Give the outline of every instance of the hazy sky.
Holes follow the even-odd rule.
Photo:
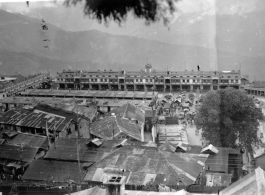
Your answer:
[[[113,34],[135,36],[141,38],[150,39],[172,44],[198,46],[208,48],[215,50],[220,50],[240,55],[256,58],[257,64],[261,61],[260,57],[265,60],[265,0],[181,0],[176,3],[176,12],[170,16],[170,24],[167,28],[162,22],[154,23],[148,26],[145,25],[144,20],[134,18],[129,14],[126,22],[120,26],[117,23],[111,22],[107,25],[98,23],[98,21],[90,19],[83,14],[83,8],[81,4],[76,6],[66,7],[63,5],[63,1],[43,1],[39,2],[31,1],[28,8],[25,0],[19,0],[22,2],[4,2],[0,0],[0,8],[9,12],[18,13],[38,19],[43,19],[47,22],[67,31],[84,31],[93,29]],[[218,64],[218,57],[215,57],[211,63]],[[241,62],[235,62],[237,69]]]
[[[63,4],[63,1],[30,1],[30,6],[27,8],[25,1],[19,0],[23,2],[16,2],[16,3],[0,1],[0,8],[10,12],[21,13],[33,17],[40,18],[45,18],[47,22],[51,23],[66,30],[75,31],[80,31],[94,29],[98,29],[104,31],[108,31],[112,33],[127,34],[133,35],[133,32],[137,30],[138,27],[149,29],[144,24],[144,20],[136,20],[131,17],[129,17],[126,23],[122,27],[115,23],[111,22],[107,28],[104,24],[100,24],[96,21],[84,16],[81,4],[75,7],[66,8]],[[264,9],[265,4],[264,0],[182,0],[176,3],[177,11],[171,18],[170,28],[174,29],[177,25],[179,29],[182,24],[183,17],[187,18],[188,22],[185,19],[185,26],[192,25],[204,20],[207,16],[226,15],[237,15],[245,18],[249,13]],[[152,24],[152,28],[156,27],[158,29],[163,27],[165,31],[169,30],[163,26],[162,21],[161,23]]]

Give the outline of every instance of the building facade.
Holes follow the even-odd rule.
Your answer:
[[[113,90],[136,91],[152,91],[171,92],[184,90],[189,91],[203,90],[204,91],[221,89],[228,87],[233,87],[239,89],[241,82],[241,75],[240,71],[191,71],[159,71],[153,70],[151,65],[147,63],[145,70],[139,71],[110,71],[105,70],[103,71],[79,71],[65,70],[57,75],[55,83],[56,82],[58,89],[93,90]]]
[[[16,78],[12,78],[8,80],[12,80],[6,84],[4,84],[0,83],[0,99],[4,99],[4,98],[20,94],[18,93],[24,91],[27,89],[43,88],[48,87],[48,83],[50,82],[50,75],[48,74],[41,74],[34,76],[34,77],[27,80],[16,83],[14,82]]]

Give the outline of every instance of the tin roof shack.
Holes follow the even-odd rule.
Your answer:
[[[243,164],[242,155],[239,150],[227,148],[215,147],[212,144],[204,148],[200,146],[184,144],[185,143],[175,144],[171,144],[166,143],[159,146],[161,150],[174,152],[181,153],[187,153],[193,155],[197,155],[196,159],[204,158],[203,155],[207,155],[207,159],[205,162],[205,173],[207,181],[207,185],[220,185],[220,183],[225,186],[229,185],[230,183],[235,181],[241,176],[242,172],[242,166]]]
[[[2,176],[5,180],[16,179],[21,179],[21,175],[23,175],[25,169],[35,158],[37,154],[38,150],[38,148],[34,148],[26,146],[20,145],[22,146],[4,145],[0,145],[0,167]]]
[[[24,174],[22,178],[23,180],[36,181],[57,182],[67,182],[72,181],[76,183],[77,183],[81,180],[80,179],[84,177],[85,173],[85,169],[83,167],[84,163],[81,163],[81,174],[79,179],[79,170],[78,163],[76,162],[68,162],[64,161],[48,160],[40,159],[32,162]]]
[[[137,121],[127,119],[117,116],[110,116],[98,121],[97,121],[91,124],[91,135],[98,138],[108,140],[118,140],[127,139],[131,141],[140,141],[142,140],[141,135],[141,126],[140,126],[135,122]]]
[[[81,115],[83,115],[88,118],[92,121],[96,120],[99,114],[96,107],[91,106],[87,106],[86,101],[85,99],[67,98],[64,99],[60,98],[37,97],[36,97],[9,97],[1,100],[0,98],[0,105],[2,102],[3,106],[3,110],[7,111],[12,108],[18,107],[22,107],[26,105],[32,106],[33,107],[37,105],[38,104],[46,104],[52,107],[60,108],[61,109],[72,112],[77,113]]]
[[[151,181],[155,182],[156,184],[167,185],[174,185],[181,184],[189,185],[195,183],[196,180],[202,169],[202,165],[196,162],[197,160],[185,154],[171,153],[164,151],[159,151],[156,147],[136,146],[124,146],[109,155],[105,157],[105,158],[89,167],[85,177],[84,177],[83,181],[103,182],[105,177],[104,170],[107,167],[111,167],[114,169],[124,169],[123,174],[126,178],[125,184],[132,185],[144,185]]]
[[[21,133],[17,133],[17,134],[11,137],[7,138],[5,138],[5,144],[10,145],[21,146],[21,145],[30,147],[34,148],[38,148],[42,150],[47,150],[49,149],[48,140],[46,136],[37,135],[35,134]]]
[[[243,160],[242,155],[240,152],[240,150],[228,148],[219,147],[215,147],[211,145],[209,145],[202,150],[201,153],[208,154],[210,154],[208,159],[206,162],[206,166],[205,168],[206,172],[211,172],[222,173],[231,174],[231,181],[232,183],[236,181],[240,178],[242,174]]]
[[[78,121],[79,125],[80,136],[85,135],[83,136],[90,137],[89,130],[89,119],[83,116],[75,114],[72,112],[67,111],[57,108],[42,104],[39,104],[33,108],[28,106],[26,107],[9,110],[8,112],[4,113],[1,122],[5,129],[11,129],[15,130],[19,132],[25,132],[35,134],[43,135],[47,135],[46,129],[50,130],[49,131],[49,135],[55,137],[53,136],[58,136],[61,131],[65,132],[60,136],[66,136],[72,133],[77,131],[76,121]]]
[[[71,161],[76,162],[78,158],[77,155],[77,138],[57,138],[51,148],[47,153],[44,158],[45,159],[50,159],[66,161]],[[97,162],[103,158],[107,155],[108,155],[111,150],[111,148],[104,148],[100,147],[97,149],[96,147],[92,149],[86,145],[90,143],[91,139],[81,138],[79,140],[80,149],[79,152],[80,162]]]
[[[18,177],[18,175],[22,175],[25,169],[24,169],[33,159],[37,159],[43,156],[48,149],[48,141],[46,136],[44,136],[29,134],[20,133],[16,131],[12,130],[1,130],[0,133],[0,138],[2,146],[1,150],[11,150],[10,152],[12,153],[12,149],[13,151],[15,146],[18,151],[18,154],[15,153],[8,158],[7,159],[3,156],[1,165],[0,165],[3,169],[0,170],[9,170],[5,173],[8,178],[14,177]],[[19,159],[13,159],[13,155],[18,155],[17,158]],[[29,151],[28,152],[27,151],[24,157],[23,150]],[[30,154],[33,156],[26,156]]]
[[[259,167],[247,175],[235,182],[223,190],[218,194],[223,195],[248,195],[252,194],[259,195],[263,195],[265,191],[265,174],[264,170]]]

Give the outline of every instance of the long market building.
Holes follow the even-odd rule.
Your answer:
[[[58,74],[55,81],[58,89],[86,90],[88,89],[93,90],[136,91],[150,91],[171,92],[183,90],[188,91],[204,90],[204,91],[221,89],[228,87],[233,87],[239,89],[241,82],[241,74],[240,70],[236,71],[235,70],[229,71],[155,71],[150,64],[146,64],[145,70],[137,71],[124,71],[126,70],[118,71],[107,70],[99,71],[81,71],[65,70],[59,73]]]

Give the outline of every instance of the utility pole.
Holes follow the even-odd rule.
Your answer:
[[[56,128],[55,124],[56,126],[55,122],[56,124],[56,119],[54,119],[53,131],[54,137],[54,146],[56,150],[56,143],[55,145],[56,135]]]
[[[20,159],[22,165],[23,163],[22,164],[23,161],[23,153],[22,155],[23,151],[23,145],[21,142],[20,147],[22,148],[19,149],[20,153]],[[22,166],[22,170],[24,171],[24,166]]]
[[[48,125],[48,121],[46,119],[46,135],[48,140],[49,150],[51,147],[50,139],[49,136]]]
[[[79,185],[81,185],[81,171],[80,160],[79,145],[79,141],[80,135],[79,130],[78,115],[78,111],[77,109],[76,117],[77,131],[77,157],[78,163],[79,175],[78,179],[79,177]],[[78,107],[77,108],[78,110]]]

